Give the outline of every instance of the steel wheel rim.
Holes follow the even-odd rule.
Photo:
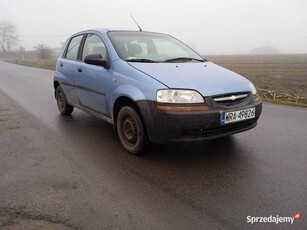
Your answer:
[[[137,127],[135,121],[130,117],[126,117],[124,120],[122,127],[123,135],[125,142],[130,145],[135,145],[137,141],[138,137]]]
[[[65,105],[65,100],[64,95],[62,91],[61,90],[58,94],[57,100],[59,109],[62,111],[64,109]]]

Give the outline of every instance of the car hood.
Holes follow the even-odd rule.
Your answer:
[[[230,93],[251,91],[248,85],[249,81],[240,75],[217,65],[211,62],[191,63],[128,63],[133,67],[159,81],[170,88],[191,89],[197,90],[199,92],[204,96],[209,96]]]

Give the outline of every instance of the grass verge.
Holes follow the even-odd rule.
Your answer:
[[[265,98],[261,98],[262,101],[272,103],[284,105],[291,106],[306,108],[307,110],[307,104],[302,103],[298,102],[289,101],[277,99]]]
[[[51,60],[33,59],[24,59],[26,60],[18,59],[15,59],[11,60],[6,60],[7,62],[16,64],[26,66],[37,68],[39,68],[51,70],[55,70],[56,62],[56,60]]]

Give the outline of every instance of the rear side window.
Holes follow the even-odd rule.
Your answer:
[[[78,53],[79,49],[83,36],[84,35],[81,35],[77,36],[71,39],[71,40],[68,46],[66,53],[65,58],[72,60],[77,60],[78,58]]]

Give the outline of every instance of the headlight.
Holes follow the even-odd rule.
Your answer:
[[[157,93],[157,102],[164,103],[204,103],[204,99],[203,98],[198,92],[191,90],[178,90],[164,89],[162,90],[158,90]]]
[[[257,94],[257,91],[254,85],[250,82],[248,85],[250,87],[251,91],[254,96]]]

